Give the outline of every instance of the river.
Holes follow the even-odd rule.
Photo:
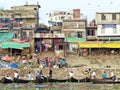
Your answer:
[[[118,84],[99,84],[85,83],[50,83],[36,84],[32,83],[24,84],[18,84],[14,83],[10,84],[4,84],[0,83],[0,90],[120,90],[120,85]]]

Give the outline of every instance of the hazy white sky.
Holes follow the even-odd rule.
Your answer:
[[[45,22],[47,16],[47,12],[48,13],[52,11],[68,11],[72,9],[81,9],[81,13],[85,15],[85,17],[86,15],[89,21],[95,18],[95,13],[98,12],[120,12],[120,0],[5,0],[0,0],[0,8],[9,9],[11,9],[12,6],[22,5],[26,4],[26,1],[29,3],[27,4],[37,4],[38,1],[40,6],[41,4],[40,12],[39,17],[40,15],[40,22],[43,23]]]

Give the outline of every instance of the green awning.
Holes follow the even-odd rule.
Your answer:
[[[8,42],[14,37],[14,33],[12,32],[0,32],[0,43],[4,42]]]
[[[30,47],[30,43],[22,43],[10,42],[4,42],[6,43],[2,43],[1,48],[11,48],[18,49],[22,49],[26,47]]]
[[[83,42],[87,40],[84,38],[65,38],[65,42]]]

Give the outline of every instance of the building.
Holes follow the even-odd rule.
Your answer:
[[[97,31],[97,38],[102,41],[120,41],[120,12],[98,12],[96,13],[96,17]]]
[[[97,28],[96,21],[94,20],[92,20],[88,26],[86,28],[86,40],[89,41],[96,41],[97,39]]]
[[[78,19],[80,18],[80,9],[73,9],[69,11],[56,11],[49,13],[49,16],[47,20],[47,25],[49,28],[50,26],[51,32],[56,33],[60,33],[61,32],[63,20],[67,20]]]
[[[54,52],[54,55],[57,56],[62,56],[60,55],[65,56],[65,46],[64,37],[65,39],[64,33],[55,34],[53,33],[47,33],[43,32],[45,33],[39,32],[35,32],[34,37],[35,45],[34,43],[35,47],[35,52],[37,53],[46,52],[51,51],[49,52]],[[45,29],[44,30],[45,32]]]
[[[13,52],[11,53],[14,54],[19,54],[24,55],[34,53],[34,42],[33,37],[35,28],[39,25],[39,11],[40,5],[38,4],[34,5],[30,5],[26,4],[26,5],[15,6],[11,7],[11,10],[0,10],[0,37],[3,37],[0,40],[2,44],[1,43],[1,47],[4,51],[3,52],[6,50],[9,51],[5,53]],[[7,39],[7,42],[5,42],[6,40],[4,39]],[[20,52],[20,53],[18,52],[19,50]],[[15,33],[13,34],[10,33]],[[26,42],[27,39],[27,44]],[[9,39],[9,43],[8,41]]]
[[[39,11],[40,5],[36,4],[38,5],[31,5],[25,4],[27,5],[15,6],[11,7],[11,10],[0,10],[0,31],[8,31],[13,30],[16,35],[16,37],[27,38],[31,38],[31,37],[34,33],[34,29],[37,25],[38,27],[39,21]]]
[[[75,20],[77,19],[73,19],[71,20],[63,20],[62,32],[65,33],[66,38],[76,38],[74,37],[79,38],[86,38],[86,29],[87,23],[86,19],[79,19]]]

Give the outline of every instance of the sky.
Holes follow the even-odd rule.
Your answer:
[[[52,11],[70,11],[72,9],[79,9],[81,10],[81,14],[82,14],[87,17],[88,21],[90,21],[95,18],[96,11],[97,12],[120,12],[120,0],[0,0],[0,8],[5,9],[3,10],[10,9],[11,9],[12,6],[25,5],[27,1],[28,4],[37,4],[38,1],[39,3],[39,4],[41,7],[39,11],[40,13],[39,12],[40,19],[40,23],[45,23],[46,20],[48,16],[47,17],[47,13],[50,13]]]

